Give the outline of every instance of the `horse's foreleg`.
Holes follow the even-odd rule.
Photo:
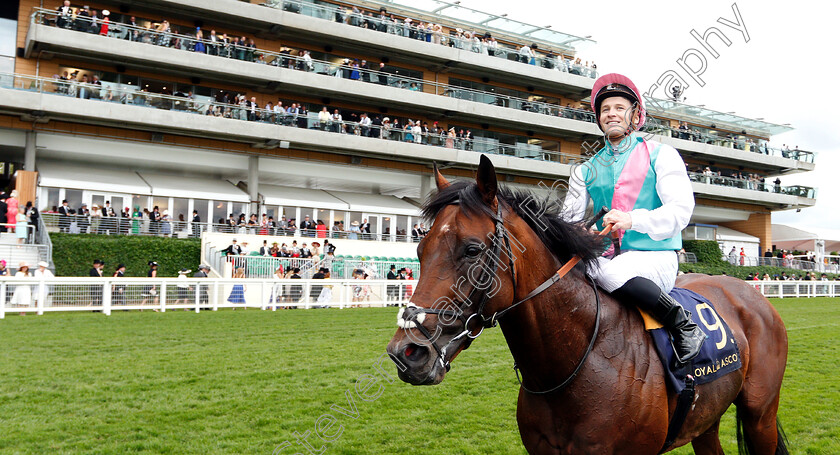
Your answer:
[[[718,435],[720,420],[718,420],[710,426],[708,430],[694,439],[692,442],[692,446],[696,455],[723,455],[724,453],[720,444],[719,435]]]

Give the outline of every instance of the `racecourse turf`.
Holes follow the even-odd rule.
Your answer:
[[[34,316],[7,315],[0,323],[0,454],[33,453],[271,454],[286,441],[309,430],[308,441],[320,450],[322,441],[312,434],[319,417],[328,413],[338,419],[330,429],[328,416],[319,421],[323,434],[331,434],[335,441],[325,444],[326,454],[524,454],[514,418],[518,388],[508,351],[499,329],[486,331],[470,350],[461,354],[443,383],[435,387],[415,387],[399,382],[385,385],[378,398],[362,402],[353,390],[357,379],[378,374],[374,366],[395,330],[395,308],[376,309],[188,312],[115,312],[110,316],[91,313],[63,313]],[[840,298],[774,300],[789,330],[790,351],[779,413],[794,454],[840,454],[840,382],[837,378],[840,367]],[[722,443],[727,453],[736,453],[732,410],[721,423]],[[311,453],[298,445],[276,453]],[[354,397],[355,411],[348,405],[347,390]],[[690,445],[672,453],[691,454]]]

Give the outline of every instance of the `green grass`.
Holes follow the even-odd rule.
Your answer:
[[[359,415],[356,420],[329,409],[334,403],[346,407],[345,394],[363,374],[377,374],[373,366],[395,330],[395,309],[264,311],[257,310],[192,313],[114,312],[112,316],[88,313],[70,313],[20,317],[9,315],[0,324],[0,453],[59,453],[270,454],[279,443],[293,439],[293,432],[313,431],[317,418],[327,412],[337,417],[343,433],[326,447],[329,454],[523,454],[515,420],[517,389],[510,356],[499,330],[489,330],[457,359],[445,381],[437,387],[413,387],[398,381],[384,386],[381,396],[371,403],[355,399]],[[840,366],[837,342],[840,337],[840,301],[836,299],[774,300],[789,329],[790,351],[780,415],[795,454],[840,454],[840,393],[836,374]],[[736,453],[732,412],[722,422],[722,442],[727,453]],[[690,446],[673,453],[691,454]]]

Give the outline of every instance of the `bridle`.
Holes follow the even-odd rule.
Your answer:
[[[465,349],[488,328],[495,327],[500,318],[520,305],[529,301],[543,292],[568,274],[581,260],[580,256],[574,256],[550,277],[520,300],[503,309],[493,313],[489,318],[484,316],[484,310],[491,296],[474,285],[464,305],[456,309],[428,308],[419,307],[410,302],[398,315],[398,321],[406,321],[405,328],[415,328],[423,335],[438,354],[437,360],[448,372],[451,367],[450,361],[446,359],[449,348],[455,343],[466,338]],[[511,243],[501,212],[501,204],[498,202],[496,213],[490,216],[494,222],[495,232],[490,250],[486,249],[487,255],[478,283],[488,283],[487,278],[496,279],[502,250],[507,255],[513,289],[516,289],[516,274]],[[514,370],[522,388],[531,394],[548,394],[564,388],[576,377],[592,350],[599,331],[600,313],[600,293],[592,278],[587,276],[595,292],[596,306],[595,326],[586,351],[572,374],[559,385],[543,391],[532,391],[522,384],[518,366],[514,363]],[[440,318],[458,319],[463,325],[463,330],[442,346],[438,346],[432,334],[422,324],[426,314],[433,314]],[[463,311],[471,306],[478,296],[478,310],[466,318]],[[587,225],[587,229],[608,212],[604,206]],[[474,317],[480,324],[478,333],[474,335],[469,326]],[[612,224],[608,224],[598,235],[604,238],[612,228]],[[487,260],[491,263],[491,267],[487,267]]]

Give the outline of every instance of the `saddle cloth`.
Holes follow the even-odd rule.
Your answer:
[[[640,311],[645,322],[646,329],[650,331],[659,357],[665,367],[667,382],[677,394],[685,388],[685,377],[689,374],[693,376],[697,385],[707,383],[741,368],[741,361],[737,344],[726,322],[718,315],[710,301],[698,293],[682,288],[674,288],[669,294],[692,314],[692,319],[708,337],[703,344],[700,354],[689,364],[678,368],[669,332],[641,309]]]

